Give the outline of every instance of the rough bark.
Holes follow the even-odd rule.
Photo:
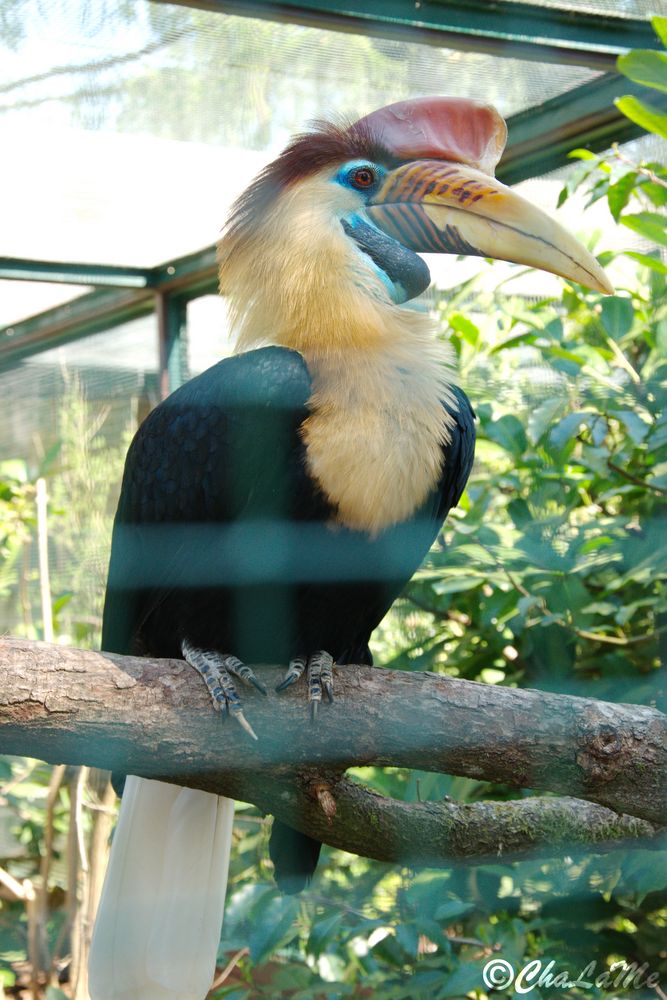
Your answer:
[[[587,844],[603,850],[624,839],[641,837],[654,846],[665,841],[652,824],[664,823],[667,816],[667,718],[655,709],[483,685],[425,673],[413,674],[363,667],[336,668],[336,703],[322,706],[316,725],[309,722],[304,689],[300,684],[280,696],[243,690],[246,713],[260,738],[256,743],[232,720],[223,721],[213,712],[203,685],[183,661],[156,660],[97,653],[19,639],[0,639],[0,752],[36,756],[54,763],[85,764],[204,788],[249,801],[333,845],[377,859],[443,864],[452,858],[519,857],[528,851],[561,855],[564,845]],[[391,765],[464,775],[512,786],[567,793],[568,797],[480,803],[405,803],[380,797],[343,777],[345,767],[364,764]],[[281,674],[274,667],[257,668],[270,691]]]

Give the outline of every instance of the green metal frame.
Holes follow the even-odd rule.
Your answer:
[[[646,90],[617,74],[605,74],[590,82],[517,114],[508,119],[508,146],[496,173],[504,183],[510,184],[557,169],[569,162],[568,153],[575,148],[584,147],[594,152],[600,152],[609,148],[612,142],[624,143],[646,133],[619,112],[613,101],[624,95],[642,95]],[[667,95],[656,94],[650,98],[652,104],[667,111]]]
[[[628,18],[602,16],[507,0],[311,0],[276,3],[265,0],[155,0],[219,12],[311,25],[336,30],[370,34],[524,59],[536,59],[613,70],[618,54],[634,47],[660,48],[649,22]],[[12,365],[29,354],[105,330],[152,313],[157,316],[162,393],[174,388],[187,376],[185,356],[186,306],[191,299],[217,291],[215,248],[209,248],[150,269],[0,258],[0,278],[67,283],[95,287],[93,291],[0,330],[0,366]],[[642,91],[613,71],[508,119],[509,144],[498,169],[498,177],[508,184],[551,171],[567,162],[567,152],[578,145],[600,152],[614,141],[623,142],[643,133],[616,110],[614,100],[623,94]]]
[[[201,295],[215,293],[217,286],[215,247],[208,248],[150,269],[119,268],[84,264],[51,264],[6,258],[0,259],[0,277],[100,286],[95,291],[0,330],[0,365],[12,364],[29,354],[102,331],[151,313],[158,307],[158,328],[163,391],[177,387],[187,375],[182,344],[187,302]],[[498,178],[509,184],[553,170],[568,162],[567,153],[577,145],[601,151],[614,140],[627,141],[642,132],[615,109],[614,98],[641,90],[617,74],[608,74],[508,119],[509,143],[497,172]]]
[[[277,3],[272,0],[154,0],[218,12],[288,22],[334,30],[368,34],[502,56],[583,66],[609,71],[614,69],[616,57],[630,48],[657,48],[659,44],[649,22],[634,18],[600,15],[508,0],[303,0]]]
[[[11,366],[30,354],[76,340],[158,311],[158,331],[163,389],[165,372],[169,372],[169,387],[173,388],[184,379],[183,349],[179,345],[182,338],[187,302],[194,298],[217,291],[217,271],[215,247],[208,247],[201,251],[179,258],[143,272],[146,280],[144,287],[133,289],[104,287],[82,295],[66,303],[0,329],[0,367]],[[60,281],[88,285],[110,285],[117,276],[116,269],[97,265],[75,264],[62,269]],[[13,277],[11,261],[6,263],[8,275]],[[17,269],[27,262],[19,261]]]
[[[0,257],[0,279],[35,281],[84,285],[109,285],[115,287],[144,288],[150,286],[151,272],[140,268],[124,267],[109,265],[91,265],[4,257]]]
[[[184,297],[160,291],[156,296],[156,312],[158,328],[159,364],[161,375],[160,389],[162,398],[182,384],[187,379],[187,352],[186,348],[187,316],[187,301]]]

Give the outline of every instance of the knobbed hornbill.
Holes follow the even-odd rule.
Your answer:
[[[203,677],[216,707],[233,715],[254,736],[236,689],[236,678],[264,691],[248,663],[268,662],[288,665],[281,689],[305,674],[312,715],[323,697],[333,700],[334,663],[370,662],[369,637],[429,549],[447,513],[460,499],[473,462],[474,416],[467,398],[456,385],[447,346],[437,340],[430,315],[410,304],[431,279],[418,251],[484,255],[540,266],[604,292],[611,289],[597,262],[553,221],[492,178],[507,137],[504,122],[493,108],[471,100],[426,98],[390,105],[350,125],[320,124],[297,138],[251,184],[235,205],[220,245],[220,281],[237,335],[237,353],[185,384],[148,415],[129,449],[115,526],[104,617],[103,648],[118,652],[183,658]],[[126,785],[92,948],[90,979],[93,998],[203,999],[211,981],[221,926],[234,803],[210,794],[130,776]],[[314,870],[320,845],[276,822],[270,846],[278,883],[291,891],[303,886]]]

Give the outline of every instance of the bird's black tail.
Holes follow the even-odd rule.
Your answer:
[[[274,866],[274,878],[280,890],[288,894],[295,894],[303,890],[309,884],[317,866],[322,844],[318,841],[292,828],[274,818],[269,845],[269,853]]]

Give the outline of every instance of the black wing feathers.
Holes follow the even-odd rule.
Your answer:
[[[326,648],[340,661],[368,660],[368,637],[427,553],[449,509],[457,504],[471,469],[474,447],[474,416],[465,395],[457,389],[450,440],[444,450],[443,472],[438,488],[408,524],[394,526],[376,537],[327,526],[336,514],[307,474],[300,428],[307,415],[312,383],[304,361],[298,353],[273,346],[226,359],[180,388],[152,412],[137,433],[129,451],[115,526],[103,627],[103,648],[111,651],[178,655],[184,629],[193,641],[224,644],[224,649],[252,662],[279,662],[296,653]]]
[[[134,653],[136,632],[157,601],[182,582],[185,575],[205,577],[215,556],[215,525],[274,512],[279,495],[286,490],[285,463],[299,461],[298,428],[307,415],[306,404],[311,392],[310,375],[299,353],[272,346],[224,360],[184,385],[152,411],[139,429],[129,449],[115,524],[104,616],[102,644],[109,651]]]
[[[439,487],[439,500],[436,518],[441,523],[445,518],[449,510],[457,505],[463,493],[473,465],[476,435],[475,426],[475,414],[465,393],[456,385],[451,388],[457,402],[457,410],[451,412],[455,419],[455,424],[451,431],[451,441],[445,448],[445,459],[442,478]]]

